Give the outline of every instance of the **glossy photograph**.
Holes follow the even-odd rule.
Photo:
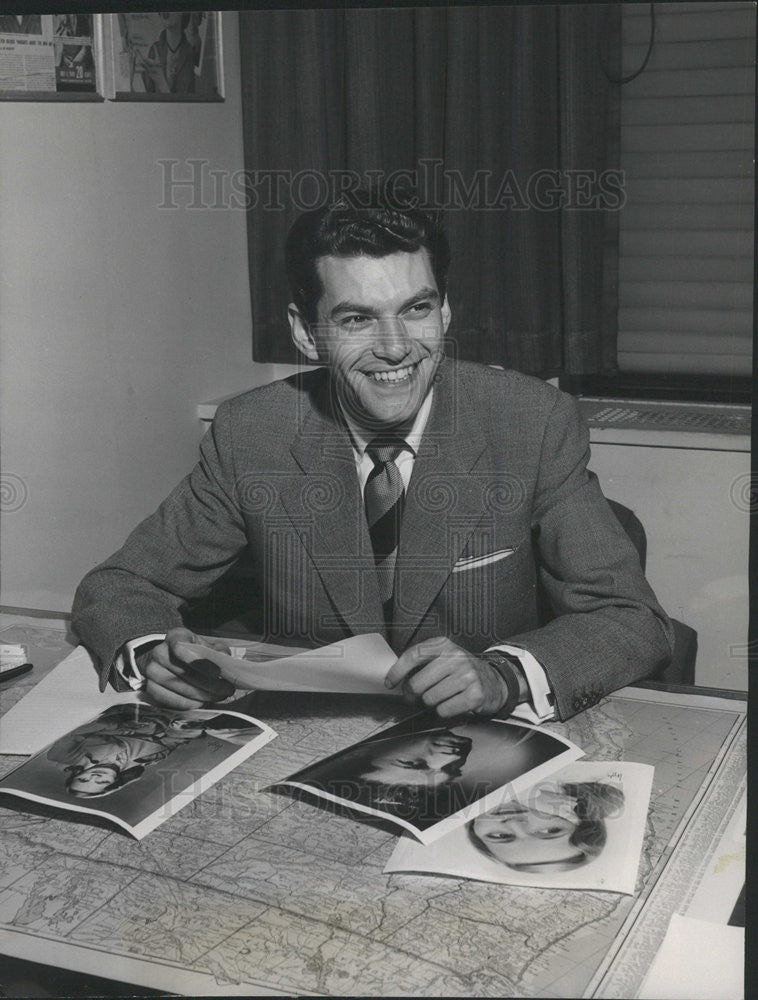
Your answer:
[[[102,816],[113,820],[139,840],[276,735],[266,724],[238,713],[200,710],[176,712],[140,703],[114,706],[58,739],[0,780],[0,791],[60,808]]]
[[[444,722],[432,713],[423,713],[395,725],[289,777],[283,785],[299,788],[352,809],[382,817],[401,826],[427,844],[486,808],[488,801],[505,787],[518,791],[576,759],[582,752],[568,741],[549,732],[516,721],[478,720],[470,716]]]
[[[428,847],[406,837],[400,839],[384,872],[414,871],[457,876],[510,885],[617,891],[629,894],[634,892],[642,848],[654,768],[648,764],[621,762],[576,762],[516,795],[510,795]]]

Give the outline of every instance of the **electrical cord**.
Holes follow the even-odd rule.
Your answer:
[[[654,3],[649,3],[650,25],[650,34],[647,51],[641,64],[636,70],[626,76],[616,77],[610,74],[603,60],[599,44],[598,48],[598,55],[601,68],[607,79],[612,83],[620,85],[627,84],[642,74],[648,64],[653,48],[655,37],[655,18]]]

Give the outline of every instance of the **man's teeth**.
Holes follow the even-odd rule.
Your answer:
[[[393,382],[405,381],[411,375],[416,365],[411,366],[396,370],[371,372],[366,373],[367,377],[371,378],[376,381]]]

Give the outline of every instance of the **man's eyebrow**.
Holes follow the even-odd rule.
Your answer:
[[[359,303],[348,300],[344,300],[336,304],[330,312],[330,317],[334,317],[341,313],[357,313],[361,315],[367,315],[372,316],[376,314],[372,307],[366,306]]]
[[[373,307],[348,300],[343,300],[335,305],[330,312],[330,316],[333,318],[342,313],[348,313],[353,312],[361,315],[372,316],[377,316],[378,312]],[[420,301],[430,299],[436,303],[439,299],[439,294],[436,289],[429,287],[424,287],[410,297],[401,304],[398,311],[401,312]]]
[[[404,310],[410,306],[420,301],[430,299],[436,303],[439,299],[439,294],[436,289],[429,287],[424,287],[404,302],[401,306],[400,312]]]

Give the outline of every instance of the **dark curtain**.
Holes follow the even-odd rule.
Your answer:
[[[387,182],[393,171],[407,171],[426,203],[442,204],[453,253],[448,292],[453,314],[451,354],[543,374],[597,372],[614,366],[616,333],[614,212],[601,173],[614,163],[618,95],[602,69],[612,65],[619,26],[619,5],[605,5],[469,7],[363,10],[259,10],[240,13],[243,110],[254,350],[257,361],[294,361],[284,310],[289,299],[283,267],[283,244],[289,225],[299,211],[331,199],[354,175]]]

